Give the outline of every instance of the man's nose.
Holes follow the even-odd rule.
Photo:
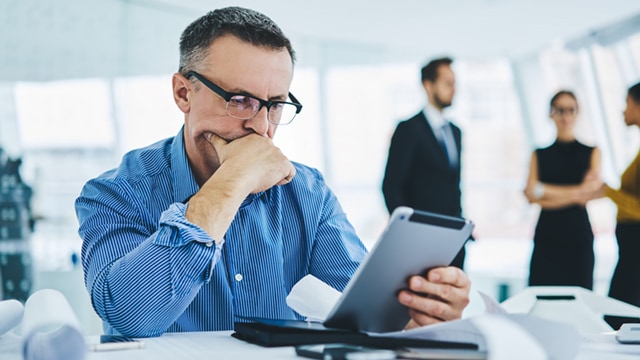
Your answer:
[[[264,136],[267,134],[269,128],[268,115],[269,115],[267,106],[263,106],[254,117],[245,121],[245,127],[253,130],[257,134]]]

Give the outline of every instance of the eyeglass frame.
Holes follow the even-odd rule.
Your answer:
[[[555,107],[555,106],[551,108],[550,112],[550,116],[556,116],[556,115],[560,116],[564,116],[565,114],[573,116],[573,115],[577,115],[579,111],[577,107]]]
[[[301,111],[303,106],[291,92],[288,93],[288,96],[293,102],[282,101],[278,100],[265,100],[249,94],[228,92],[206,78],[202,75],[195,71],[190,71],[183,75],[187,78],[194,77],[204,84],[208,88],[225,100],[226,104],[227,115],[240,120],[249,120],[256,116],[265,105],[269,114],[271,106],[278,104],[288,104],[296,107],[295,115],[288,121],[283,123],[283,122],[274,123],[267,114],[267,119],[270,124],[277,125],[289,125]],[[259,102],[260,106],[252,116],[247,118],[241,118],[230,114],[228,108],[230,100],[235,96],[242,96],[251,98]]]

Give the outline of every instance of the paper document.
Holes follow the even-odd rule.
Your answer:
[[[501,306],[510,313],[523,313],[572,325],[583,335],[605,332],[614,330],[604,319],[604,315],[640,318],[640,308],[615,299],[600,295],[583,288],[572,286],[531,286],[502,302]]]
[[[370,333],[371,336],[379,336],[409,338],[443,341],[473,343],[479,345],[479,351],[486,351],[492,360],[521,358],[524,353],[528,359],[573,359],[579,351],[581,338],[575,328],[566,324],[525,314],[510,314],[500,304],[485,293],[479,292],[485,306],[485,314],[458,320],[450,321],[409,330],[387,333]],[[287,304],[300,314],[318,321],[323,321],[341,294],[313,276],[307,275],[296,284],[287,298]]]
[[[86,357],[86,346],[84,337],[81,332],[77,318],[63,294],[56,290],[48,289],[43,289],[32,294],[27,300],[23,308],[11,301],[4,301],[0,303],[0,331],[11,326],[11,329],[21,323],[21,336],[6,333],[9,329],[0,333],[0,343],[3,351],[15,351],[14,346],[18,338],[21,343],[21,352],[24,360],[37,360],[41,359],[54,360],[62,359],[69,360],[80,360]],[[6,319],[4,315],[9,315]]]
[[[323,322],[339,299],[341,293],[312,275],[307,275],[296,283],[287,297],[286,300],[287,305],[303,316],[309,321]]]
[[[507,314],[508,312],[495,300],[485,293],[481,291],[478,291],[484,303],[485,307],[485,312],[488,314]]]
[[[19,301],[15,300],[5,300],[0,302],[0,337],[6,333],[11,330],[15,327],[19,325],[23,315],[24,307]]]

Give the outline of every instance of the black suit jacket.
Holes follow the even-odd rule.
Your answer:
[[[391,140],[383,182],[382,189],[387,208],[390,213],[398,206],[407,206],[417,209],[452,216],[461,216],[460,166],[461,142],[461,131],[457,126],[450,124],[455,139],[458,157],[457,167],[449,167],[447,155],[441,144],[435,135],[422,110],[411,118],[398,124]],[[461,268],[464,260],[464,248],[452,264]]]
[[[451,168],[448,163],[447,156],[422,111],[410,119],[399,123],[392,137],[383,182],[383,192],[387,209],[391,212],[398,206],[409,206],[413,208],[453,216],[461,216],[460,168],[461,140],[461,131],[457,126],[450,124],[455,139],[458,157],[458,166]]]

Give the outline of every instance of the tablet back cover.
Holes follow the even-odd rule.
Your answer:
[[[347,286],[338,302],[324,323],[328,327],[370,332],[385,332],[402,330],[410,318],[407,308],[398,302],[397,295],[400,290],[407,288],[407,281],[411,275],[425,274],[430,268],[449,265],[471,234],[474,225],[468,220],[415,210],[402,206],[394,211],[386,228]]]

